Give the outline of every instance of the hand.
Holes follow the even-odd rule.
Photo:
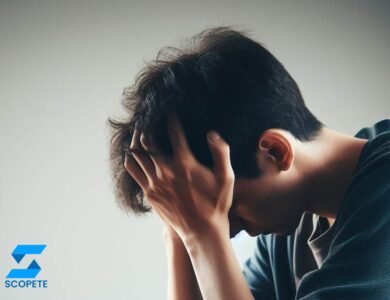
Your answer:
[[[174,114],[168,121],[168,132],[173,150],[173,158],[169,162],[154,154],[145,155],[138,151],[132,152],[132,156],[126,154],[125,168],[134,179],[141,187],[146,198],[152,207],[166,223],[174,229],[183,241],[190,236],[207,233],[211,229],[221,231],[229,237],[229,229],[228,212],[232,203],[234,175],[230,162],[229,146],[216,132],[208,133],[209,146],[215,167],[211,170],[197,162],[190,150],[180,123]],[[133,135],[130,147],[133,150],[142,148],[153,153],[157,152],[150,138],[142,134],[136,129]]]

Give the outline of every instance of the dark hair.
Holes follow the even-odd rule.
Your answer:
[[[214,128],[230,145],[231,162],[236,178],[252,178],[261,176],[261,171],[256,164],[255,156],[258,139],[262,132],[270,128],[278,128],[290,131],[298,140],[307,141],[314,139],[324,125],[309,111],[294,80],[279,61],[259,43],[248,37],[247,33],[226,27],[218,27],[202,31],[189,40],[183,48],[166,47],[159,51],[156,59],[151,62],[139,73],[133,86],[123,91],[123,105],[130,116],[126,121],[108,120],[113,130],[111,144],[111,165],[116,188],[116,197],[124,207],[129,208],[136,213],[150,212],[150,207],[144,200],[142,190],[127,172],[124,167],[125,150],[129,145],[135,126],[151,136],[164,157],[171,157],[172,151],[166,127],[167,117],[174,112],[182,124],[189,145],[196,159],[205,166],[212,167],[212,159],[207,145],[206,132]]]

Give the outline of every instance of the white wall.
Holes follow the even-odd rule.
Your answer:
[[[192,35],[209,26],[231,25],[252,30],[254,36],[279,58],[299,84],[309,108],[329,127],[353,135],[357,130],[389,115],[390,74],[389,1],[204,1],[76,1],[0,0],[0,299],[164,299],[166,291],[166,258],[161,234],[162,224],[157,217],[134,218],[125,214],[116,206],[111,186],[108,164],[108,128],[105,123],[108,116],[121,116],[120,98],[123,88],[132,83],[135,75],[146,60],[152,59],[160,48]],[[47,248],[38,259],[42,269],[37,278],[48,280],[49,289],[6,289],[3,285],[8,269],[17,267],[10,254],[17,243],[46,243]],[[235,244],[241,262],[251,250],[252,241],[243,238]],[[26,258],[20,265],[25,268],[30,259]]]

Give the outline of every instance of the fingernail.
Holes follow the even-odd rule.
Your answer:
[[[216,141],[220,139],[220,135],[215,131],[211,131],[209,132],[208,132],[207,136],[209,140],[214,141]]]

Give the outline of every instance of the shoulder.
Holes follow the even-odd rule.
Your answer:
[[[353,180],[344,196],[344,200],[339,210],[334,227],[334,237],[330,245],[328,253],[321,268],[308,273],[303,278],[297,292],[297,299],[374,299],[389,299],[390,293],[390,268],[389,259],[390,217],[389,213],[390,209],[390,121],[381,121],[370,127],[364,128],[358,133],[359,137],[365,137],[369,139],[362,152]]]
[[[340,208],[336,219],[335,228],[335,236],[330,249],[331,253],[349,245],[349,251],[344,253],[348,255],[358,250],[351,247],[358,245],[352,241],[358,241],[363,242],[383,248],[387,248],[387,237],[390,236],[390,217],[389,213],[390,207],[390,120],[383,120],[370,127],[366,127],[359,131],[357,135],[366,135],[369,139],[362,152],[354,177],[350,186],[344,196],[344,201]]]
[[[389,188],[390,180],[390,119],[386,119],[376,123],[372,126],[363,128],[354,136],[361,138],[367,138],[368,140],[362,151],[352,180],[344,196],[344,200],[340,208],[337,218],[345,219],[346,215],[351,215],[351,211],[359,207],[372,200],[377,198],[376,195],[382,194],[385,190]]]
[[[382,120],[377,122],[371,126],[364,127],[358,131],[355,135],[356,137],[368,139],[370,140],[382,133],[390,131],[390,119],[384,119]]]
[[[385,119],[380,121],[369,127],[365,127],[360,130],[356,133],[355,137],[369,139],[363,150],[360,157],[356,174],[356,179],[361,178],[363,174],[368,173],[373,170],[377,167],[383,164],[389,163],[390,159],[390,119]]]

